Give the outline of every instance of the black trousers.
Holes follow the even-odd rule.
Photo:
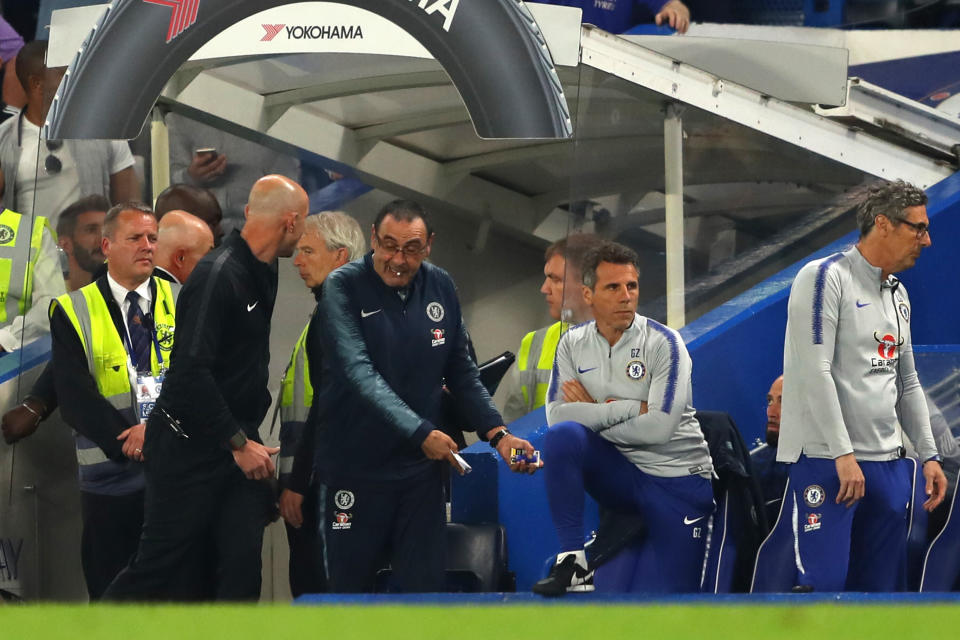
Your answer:
[[[391,590],[403,592],[438,592],[445,588],[445,543],[444,535],[445,515],[440,463],[434,463],[427,472],[409,479],[386,482],[370,482],[332,479],[325,487],[326,501],[324,529],[330,592],[370,592],[374,591],[377,571],[388,564],[392,567]]]
[[[289,561],[289,578],[291,593],[295,597],[308,593],[321,593],[327,591],[327,581],[324,560],[323,538],[320,529],[322,523],[319,514],[322,510],[318,485],[312,485],[304,496],[302,507],[303,523],[299,529],[286,524],[287,538],[290,552]]]
[[[140,545],[132,562],[108,588],[104,598],[114,600],[159,601],[185,601],[211,598],[234,601],[254,601],[259,598],[261,586],[261,555],[263,531],[275,511],[274,491],[269,484],[246,479],[229,452],[190,440],[179,439],[166,429],[156,429],[152,424],[147,427],[145,518]]]
[[[130,494],[118,496],[98,494],[81,490],[81,511],[83,527],[81,546],[81,561],[90,601],[100,600],[110,583],[130,561],[137,549],[144,518],[144,490]]]

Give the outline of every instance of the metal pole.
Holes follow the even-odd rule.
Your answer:
[[[667,325],[677,330],[685,324],[684,228],[683,203],[682,107],[674,103],[667,106],[664,124],[665,198]]]
[[[170,185],[170,163],[168,131],[160,108],[154,107],[152,111],[151,124],[151,183],[152,187],[151,202],[155,204],[156,198],[160,193]]]

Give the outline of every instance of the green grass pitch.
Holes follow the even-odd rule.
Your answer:
[[[960,626],[960,607],[947,605],[874,605],[822,604],[802,606],[759,605],[741,606],[647,604],[629,605],[521,605],[485,606],[300,606],[278,605],[240,606],[78,606],[42,605],[0,606],[0,638],[7,640],[75,639],[174,640],[237,638],[340,640],[358,638],[412,640],[589,639],[616,640],[738,638],[826,640],[856,638],[952,637]]]

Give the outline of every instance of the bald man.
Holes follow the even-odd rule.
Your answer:
[[[193,600],[208,594],[192,590],[203,583],[207,566],[191,567],[190,554],[211,544],[210,559],[216,566],[212,596],[219,600],[257,601],[261,585],[261,548],[264,528],[274,513],[274,494],[268,481],[275,469],[271,456],[280,450],[262,445],[258,429],[272,401],[267,388],[270,326],[278,283],[276,259],[291,256],[303,231],[309,197],[299,185],[284,176],[272,175],[257,180],[250,193],[242,232],[232,232],[219,247],[200,260],[180,294],[177,311],[178,336],[161,393],[148,423],[144,448],[146,479],[145,524],[138,551],[128,568],[111,585],[106,598],[145,601]]]
[[[789,465],[776,460],[780,426],[781,404],[783,392],[783,376],[779,375],[772,383],[766,397],[767,419],[765,434],[765,444],[760,444],[750,452],[752,469],[762,491],[767,513],[769,526],[773,527],[779,516],[789,471]]]
[[[214,248],[214,236],[209,226],[198,217],[184,211],[174,210],[166,213],[159,223],[158,238],[154,256],[157,270],[162,272],[161,277],[165,274],[171,280],[180,284],[184,283],[201,258]]]

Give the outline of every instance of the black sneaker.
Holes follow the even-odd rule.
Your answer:
[[[532,591],[537,594],[550,597],[561,596],[568,592],[590,592],[594,590],[593,578],[594,572],[577,564],[575,555],[572,553],[567,555],[552,568],[548,577],[539,581],[532,587]]]

